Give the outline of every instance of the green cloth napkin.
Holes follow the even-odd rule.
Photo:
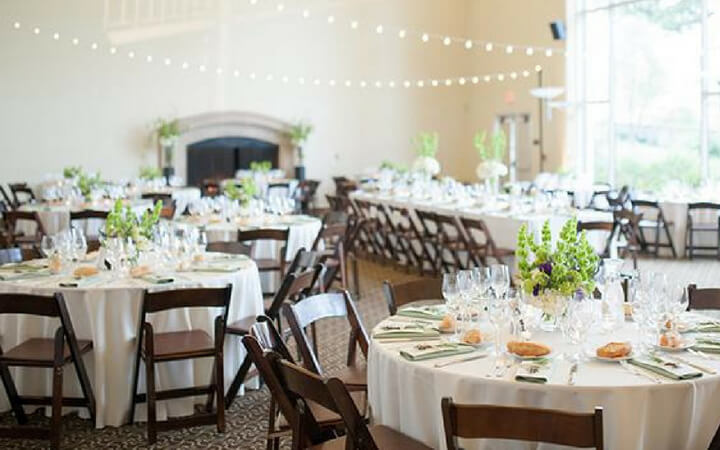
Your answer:
[[[694,326],[689,328],[687,332],[701,332],[716,333],[720,333],[720,323],[716,322],[712,322],[708,321],[709,322],[703,322],[699,323]]]
[[[720,353],[720,339],[716,338],[704,337],[696,337],[696,344],[692,347],[693,349],[708,353]]]
[[[37,264],[23,263],[9,263],[0,266],[0,272],[6,271],[21,272],[37,272],[48,268],[47,264],[43,264],[41,265]]]
[[[62,280],[58,283],[59,287],[70,288],[79,288],[87,286],[93,284],[98,281],[98,276],[82,277],[73,277],[67,278]]]
[[[175,281],[173,277],[153,274],[149,274],[140,278],[152,284],[169,284]]]
[[[444,305],[427,305],[425,306],[409,306],[402,308],[397,311],[397,315],[401,316],[432,320],[442,320],[446,313],[447,309]]]
[[[373,338],[382,340],[383,339],[415,339],[439,338],[440,334],[438,330],[430,327],[426,327],[416,323],[396,322],[385,322],[376,328],[373,334]]]
[[[677,380],[684,380],[697,378],[702,376],[702,373],[685,364],[679,362],[667,360],[657,355],[646,355],[634,358],[628,361],[629,363],[669,378]]]
[[[541,359],[522,361],[520,364],[515,376],[515,380],[520,381],[541,384],[543,384],[549,381],[552,375],[553,365],[551,360],[547,358],[541,358]]]
[[[422,361],[441,357],[464,354],[473,352],[476,349],[470,345],[459,343],[450,343],[428,344],[422,343],[424,344],[416,344],[412,347],[400,350],[400,355],[405,358],[411,361]]]
[[[34,271],[18,271],[0,270],[0,281],[11,281],[27,279],[46,277],[51,275],[51,273],[47,268],[42,270]]]

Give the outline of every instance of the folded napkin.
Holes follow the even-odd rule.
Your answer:
[[[35,272],[47,269],[48,265],[46,264],[41,264],[19,263],[9,263],[0,266],[0,271],[12,271],[17,273],[22,272]]]
[[[720,333],[720,323],[715,321],[708,321],[704,322],[701,322],[689,327],[687,331],[692,332],[701,332],[716,333]]]
[[[419,361],[448,356],[464,354],[473,352],[476,349],[470,345],[458,343],[450,343],[428,344],[416,344],[409,348],[400,350],[400,355],[405,358],[411,361]]]
[[[397,311],[397,315],[402,316],[433,320],[442,320],[446,313],[447,309],[444,305],[428,305],[426,306],[409,306],[402,308]]]
[[[693,349],[708,353],[720,353],[720,338],[708,337],[704,336],[700,336],[696,338],[696,344],[692,347]]]
[[[21,269],[17,269],[16,266],[11,267],[3,266],[0,270],[0,281],[10,281],[43,277],[51,275],[51,273],[47,267],[43,267],[33,266],[36,268],[29,270]]]
[[[673,361],[665,359],[657,355],[646,355],[630,359],[629,363],[669,378],[677,380],[684,380],[697,378],[702,376],[702,373],[681,362]]]
[[[519,381],[542,384],[546,383],[551,379],[553,367],[552,359],[542,358],[544,359],[530,360],[521,362],[515,376],[515,380]]]
[[[408,339],[416,339],[439,338],[440,334],[436,328],[426,327],[417,323],[407,322],[385,322],[376,328],[373,334],[373,338],[378,339]]]
[[[175,281],[173,277],[154,274],[150,274],[140,277],[143,280],[152,284],[169,284]]]

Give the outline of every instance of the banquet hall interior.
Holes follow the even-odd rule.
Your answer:
[[[720,449],[720,116],[720,0],[3,0],[0,4],[0,377],[0,448],[365,449]]]

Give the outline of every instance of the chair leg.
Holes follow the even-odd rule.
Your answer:
[[[675,249],[673,240],[669,230],[669,227],[667,222],[663,222],[664,228],[665,233],[671,250],[672,255],[674,259],[677,258],[677,253]]]
[[[28,421],[27,417],[20,402],[16,387],[13,381],[7,366],[4,364],[0,364],[0,376],[13,412],[16,420],[21,425],[25,425]]]
[[[135,415],[134,415],[137,402],[136,400],[138,387],[139,378],[139,374],[141,359],[141,355],[140,353],[141,349],[142,331],[142,327],[137,339],[139,344],[136,353],[135,363],[134,370],[132,386],[131,403],[129,419],[128,423],[133,424]]]
[[[63,371],[64,360],[63,356],[64,346],[64,334],[58,333],[55,338],[53,373],[52,403],[50,442],[52,449],[59,449],[61,440],[62,399]]]
[[[359,274],[358,260],[357,256],[353,255],[353,282],[355,293],[355,300],[360,299],[361,295],[360,281]]]
[[[148,355],[145,360],[146,374],[147,410],[147,426],[148,440],[150,444],[154,444],[157,440],[156,402],[154,361],[153,360],[152,355]]]
[[[215,388],[217,404],[217,430],[220,434],[225,432],[225,411],[224,388],[224,367],[223,363],[224,353],[222,350],[222,346],[220,346],[220,350],[216,353],[215,362],[215,372],[214,376],[215,380]],[[246,355],[246,359],[248,359]]]
[[[240,388],[244,382],[248,372],[251,365],[251,361],[248,355],[246,355],[233,380],[229,388],[224,400],[226,410],[229,409],[232,403],[236,397],[238,393]]]

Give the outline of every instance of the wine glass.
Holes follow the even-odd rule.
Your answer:
[[[499,366],[501,362],[501,357],[503,353],[502,349],[501,332],[502,327],[506,324],[509,312],[508,303],[505,299],[501,298],[497,296],[488,299],[488,316],[491,324],[493,325],[495,333],[494,340],[495,364],[496,373],[498,373]]]
[[[448,312],[452,319],[454,335],[454,339],[457,339],[458,330],[457,321],[457,315],[460,298],[460,294],[458,284],[458,278],[457,273],[445,273],[443,276],[442,289],[442,293],[445,300]]]
[[[490,266],[490,283],[496,298],[502,298],[508,290],[510,283],[510,279],[508,266],[501,264],[494,264]]]
[[[473,291],[472,272],[469,270],[462,270],[457,273],[457,283],[460,300],[460,319],[464,328],[465,324],[469,322],[471,317],[470,306]]]
[[[56,241],[54,237],[49,235],[43,235],[41,242],[41,250],[43,254],[46,258],[50,258],[56,251]]]
[[[83,260],[86,255],[88,246],[87,245],[87,241],[82,230],[74,227],[71,231],[72,246],[74,253],[75,258],[79,261]]]

